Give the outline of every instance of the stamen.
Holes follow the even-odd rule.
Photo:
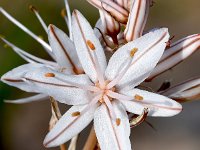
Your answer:
[[[116,121],[117,126],[119,126],[121,123],[121,119],[119,118],[117,118]]]
[[[40,15],[38,9],[31,5],[30,4],[29,8],[36,16],[41,24],[43,28],[46,32],[47,34],[48,32],[48,28],[44,21]]]
[[[87,110],[88,112],[88,108],[89,109],[94,106],[94,105],[98,103],[99,100],[102,96],[102,94],[100,94],[98,95],[91,100],[90,102],[86,107],[81,113],[82,114],[84,114]]]
[[[49,45],[44,41],[37,37],[39,36],[36,35],[26,27],[23,25],[9,14],[1,7],[0,8],[0,12],[6,17],[13,23],[18,27],[21,29],[29,35],[43,46],[48,53],[53,57],[53,54],[51,53],[52,51],[50,45]]]
[[[101,70],[100,64],[99,63],[98,58],[96,53],[94,44],[89,40],[86,41],[88,42],[86,42],[88,46],[93,52],[94,56],[94,61],[96,69],[95,67],[97,75],[97,77],[99,81],[100,86],[102,89],[105,85],[105,82],[103,74]]]
[[[134,99],[139,101],[143,100],[143,97],[137,94],[134,96]]]
[[[163,104],[162,106],[163,102],[157,102],[145,99],[145,101],[140,101],[136,100],[129,96],[124,95],[114,92],[113,92],[109,90],[107,94],[107,95],[120,101],[132,101],[140,104],[144,106],[145,107],[153,109],[158,109],[160,108],[169,110],[180,111],[183,109],[181,108],[176,108],[168,106],[164,106]],[[159,105],[160,103],[161,105]]]
[[[66,80],[58,77],[55,78],[65,83],[76,87],[81,89],[90,91],[95,92],[99,92],[100,90],[100,89],[94,86],[88,85],[83,85],[69,81]]]
[[[57,66],[57,64],[53,62],[42,59],[30,54],[19,48],[13,44],[2,37],[0,37],[1,40],[6,43],[7,46],[5,47],[10,47],[21,57],[26,61],[30,63],[37,63],[46,64],[52,66]]]
[[[129,61],[127,65],[124,69],[125,70],[121,70],[123,71],[113,80],[107,85],[108,90],[109,89],[115,86],[122,78],[126,72],[127,72],[131,65],[132,61],[132,59],[129,59]]]
[[[130,57],[133,58],[133,57],[138,50],[138,48],[133,48],[130,52]]]
[[[95,47],[93,43],[89,40],[87,40],[87,44],[88,46],[91,50],[95,50]]]
[[[131,66],[132,64],[132,59],[129,59],[129,61],[127,65],[121,73],[113,80],[109,83],[107,87],[109,88],[107,89],[109,89],[115,86],[123,77]],[[130,57],[133,58],[133,57],[138,50],[138,48],[133,48],[130,53]]]
[[[53,73],[47,73],[46,72],[45,77],[55,77],[55,74]]]
[[[108,108],[112,119],[115,120],[116,120],[116,115],[112,105],[108,97],[106,96],[103,97],[105,104],[106,104]]]
[[[126,100],[128,101],[133,100],[133,97],[128,96],[117,93],[110,90],[107,92],[107,95],[111,97],[112,98],[118,99],[119,100],[123,100],[121,101]]]
[[[77,112],[73,112],[72,115],[72,117],[76,117],[80,115],[80,112],[78,110]]]
[[[72,36],[71,22],[71,15],[72,17],[69,5],[68,0],[65,0],[65,4],[67,15],[67,21],[68,19],[67,23],[68,21],[67,25],[68,23],[68,28],[71,41],[72,39],[73,41]]]

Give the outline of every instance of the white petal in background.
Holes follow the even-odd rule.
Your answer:
[[[158,64],[146,81],[151,80],[157,76],[170,69],[183,61],[199,49],[200,43],[200,34],[196,34],[184,38],[178,41],[173,44],[172,44],[170,48],[166,50],[165,51]]]
[[[200,98],[200,78],[198,77],[197,77],[176,85],[164,91],[161,91],[160,94],[165,95],[171,98],[177,100],[175,101],[183,102],[187,101],[196,100]]]

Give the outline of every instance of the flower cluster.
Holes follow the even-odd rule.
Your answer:
[[[61,145],[70,140],[77,135],[88,125],[94,120],[94,129],[99,145],[102,150],[121,149],[127,150],[131,149],[130,134],[130,126],[135,126],[140,123],[148,116],[160,117],[173,116],[181,112],[182,108],[179,102],[194,100],[200,98],[200,78],[195,78],[171,87],[169,83],[164,83],[160,89],[156,92],[151,92],[140,88],[141,83],[150,81],[162,73],[170,69],[181,62],[188,57],[198,49],[200,45],[200,34],[191,35],[171,44],[169,33],[167,28],[155,28],[145,33],[144,28],[148,17],[149,9],[153,3],[151,0],[106,0],[86,0],[100,10],[100,17],[94,29],[90,25],[86,19],[78,10],[74,10],[72,16],[71,14],[67,0],[65,0],[67,13],[61,13],[66,21],[69,31],[69,36],[55,26],[51,24],[47,26],[39,14],[36,8],[32,6],[30,8],[36,15],[48,36],[49,44],[40,38],[15,19],[2,8],[0,8],[0,12],[11,21],[41,44],[51,57],[53,61],[45,60],[32,55],[21,49],[2,37],[2,40],[24,59],[29,63],[16,68],[3,75],[1,79],[3,82],[28,92],[39,93],[31,97],[5,102],[14,103],[25,103],[50,98],[64,104],[73,105],[62,117],[58,117],[44,141],[45,147],[52,147]],[[112,56],[108,59],[105,54],[106,49],[111,52]],[[140,116],[130,120],[129,113]],[[52,112],[56,113],[56,109]]]

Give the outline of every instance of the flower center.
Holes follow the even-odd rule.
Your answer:
[[[101,103],[105,103],[104,96],[107,96],[109,99],[109,101],[112,101],[113,99],[107,95],[108,91],[116,92],[115,91],[117,90],[115,89],[117,88],[113,87],[109,89],[108,90],[107,85],[111,82],[107,80],[106,82],[105,80],[105,84],[102,88],[98,81],[95,85],[95,86],[100,89],[100,90],[102,93],[102,98],[98,101]]]

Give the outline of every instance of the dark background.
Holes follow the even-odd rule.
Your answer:
[[[38,102],[29,104],[19,105],[7,104],[3,103],[3,99],[13,99],[27,96],[28,94],[15,88],[0,83],[0,150],[36,150],[45,149],[42,145],[43,140],[47,132],[49,117],[50,119],[50,105],[49,101]],[[157,131],[152,130],[148,125],[144,123],[136,128],[132,129],[131,141],[135,150],[144,150],[148,149],[157,150],[199,150],[200,144],[199,140],[200,138],[200,104],[199,100],[194,102],[186,103],[183,106],[184,109],[182,113],[177,116],[169,118],[148,118],[148,121],[153,124]],[[155,0],[156,4],[151,8],[146,30],[156,27],[160,27],[163,26],[168,27],[171,35],[175,35],[174,41],[188,35],[200,32],[200,0]],[[42,35],[46,41],[46,35],[36,18],[30,10],[28,10],[28,6],[31,4],[37,7],[47,24],[54,24],[63,30],[67,32],[67,29],[64,21],[60,15],[61,8],[64,8],[64,2],[60,0],[1,0],[0,5],[17,19],[38,35]],[[4,36],[18,46],[35,55],[44,58],[49,59],[48,55],[45,52],[40,45],[11,23],[4,17],[0,13],[0,34]],[[170,79],[173,84],[200,74],[199,63],[200,55],[198,51],[188,59],[173,69],[164,74],[155,80],[152,84],[155,89],[166,79]],[[9,48],[4,48],[4,43],[0,41],[0,75],[2,75],[13,68],[25,63],[22,59],[18,56]],[[80,10],[90,22],[93,26],[98,18],[98,11],[90,5],[84,0],[70,0],[71,9],[75,8]],[[82,135],[79,143],[83,143],[86,137],[88,129]],[[67,110],[67,106],[62,106],[63,112]],[[83,145],[79,144],[79,148]]]

